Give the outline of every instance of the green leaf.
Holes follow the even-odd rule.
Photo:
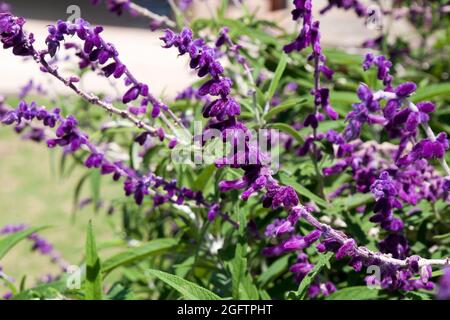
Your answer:
[[[441,96],[446,96],[450,95],[450,83],[442,83],[440,84],[430,85],[425,87],[419,88],[417,90],[415,94],[410,97],[410,100],[415,103],[418,102],[426,100],[430,100],[436,97]]]
[[[357,95],[353,92],[335,91],[330,96],[330,101],[333,105],[337,104],[345,106],[348,106],[347,110],[351,109],[351,105],[358,101]]]
[[[260,275],[258,279],[258,284],[262,287],[264,287],[267,283],[281,274],[284,273],[287,268],[289,259],[289,255],[287,255],[280,258],[271,264],[269,268]]]
[[[298,105],[302,105],[309,100],[302,98],[294,98],[296,99],[291,99],[285,101],[279,105],[270,109],[264,116],[264,120],[268,121],[269,120],[279,113],[280,113],[287,110],[292,108]]]
[[[406,297],[412,300],[430,300],[433,298],[431,298],[429,293],[420,292],[416,291],[408,291],[410,292],[406,292],[405,295]]]
[[[280,173],[280,180],[283,184],[292,186],[300,195],[304,196],[313,201],[317,204],[325,208],[329,206],[329,205],[325,200],[318,196],[313,193],[303,186],[296,182],[294,178],[290,177],[283,173]]]
[[[17,294],[13,296],[12,300],[21,300],[40,299],[53,298],[58,296],[66,290],[67,290],[66,281],[66,274],[61,279],[54,282],[38,285],[36,287],[26,290],[24,290]]]
[[[234,299],[240,299],[251,300],[259,298],[258,291],[255,285],[254,285],[252,277],[247,273],[248,266],[246,233],[247,217],[248,210],[240,210],[239,205],[235,204],[235,213],[237,214],[239,221],[239,229],[238,231],[239,235],[238,242],[235,249],[235,254],[230,266],[230,270],[232,278],[232,295]]]
[[[333,201],[333,206],[338,206],[342,205],[343,206],[345,210],[352,210],[359,207],[363,205],[366,205],[371,203],[374,202],[374,196],[370,193],[368,194],[355,194],[350,197],[335,199],[337,200]]]
[[[242,22],[238,20],[234,19],[223,19],[222,22],[224,25],[230,27],[230,34],[234,37],[241,35],[246,35],[251,38],[259,41],[265,44],[269,44],[277,46],[279,44],[278,40],[274,37],[268,34],[262,30],[248,27]]]
[[[335,64],[352,65],[358,65],[358,66],[362,64],[362,59],[360,55],[354,54],[350,54],[341,50],[333,48],[324,48],[323,50],[325,54],[325,55],[329,61]]]
[[[234,299],[238,300],[240,297],[240,288],[246,269],[247,264],[247,260],[245,257],[244,246],[238,243],[236,246],[235,256],[233,260],[231,265],[232,285],[232,295]]]
[[[95,236],[93,230],[92,222],[90,221],[88,225],[86,244],[85,250],[86,256],[86,272],[85,295],[85,300],[102,300],[102,289],[101,268],[101,264],[100,259],[98,255],[96,247]]]
[[[325,266],[329,266],[329,260],[332,258],[333,254],[332,252],[327,252],[329,253],[319,255],[319,260],[315,265],[314,269],[309,272],[303,279],[300,284],[298,289],[295,295],[296,295],[298,299],[302,299],[305,297],[307,290],[317,275]]]
[[[165,239],[159,239],[153,240],[141,246],[119,253],[108,259],[104,261],[102,268],[102,272],[106,275],[113,270],[121,266],[129,264],[143,259],[151,255],[159,254],[175,247],[178,243],[175,239],[167,238]]]
[[[3,282],[7,289],[10,290],[13,295],[13,296],[17,294],[17,289],[13,283],[8,279],[7,278],[0,275],[0,282]]]
[[[201,173],[200,173],[195,181],[193,186],[193,190],[198,191],[202,191],[208,183],[212,176],[216,168],[214,164],[211,164],[203,169]]]
[[[214,293],[196,284],[174,275],[164,272],[158,270],[150,269],[151,270],[146,270],[146,274],[157,278],[165,283],[177,291],[185,298],[189,300],[221,300],[221,298]]]
[[[304,140],[302,137],[294,128],[287,124],[283,123],[273,123],[267,125],[267,128],[272,129],[276,129],[285,132],[289,134],[294,138],[301,144],[305,143],[304,142]]]
[[[365,286],[356,286],[352,287],[349,287],[338,290],[324,298],[327,300],[365,300],[376,299],[379,294],[379,290]]]
[[[109,291],[107,295],[107,299],[112,300],[136,300],[136,298],[133,293],[131,289],[131,288],[123,286],[121,283],[115,283]]]
[[[447,234],[437,235],[433,236],[433,239],[438,240],[442,240],[449,239],[450,237],[450,233],[445,233]]]
[[[284,52],[281,56],[276,69],[268,90],[266,93],[266,102],[270,102],[275,93],[277,89],[282,76],[286,68],[287,64],[287,56]]]
[[[0,260],[18,243],[22,240],[25,239],[32,234],[41,230],[45,228],[48,228],[48,226],[43,226],[39,227],[30,228],[11,234],[0,240]]]

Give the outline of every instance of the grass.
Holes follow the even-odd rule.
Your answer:
[[[24,141],[9,127],[0,127],[0,228],[7,224],[19,224],[24,223],[31,226],[49,225],[53,227],[42,231],[42,235],[49,240],[69,263],[77,265],[83,259],[86,228],[89,220],[93,221],[98,242],[107,241],[120,238],[118,226],[120,220],[119,216],[107,216],[104,211],[95,213],[91,205],[77,212],[75,220],[72,215],[73,190],[83,170],[79,168],[68,178],[62,179],[55,174],[51,159],[57,159],[60,150],[49,150],[45,145],[29,141]],[[0,262],[4,272],[18,281],[26,275],[28,285],[32,285],[39,278],[44,275],[58,273],[58,268],[52,264],[49,258],[30,251],[31,246],[29,241],[24,241],[7,254]],[[113,196],[114,192],[121,192],[121,184],[115,184],[109,196]],[[109,256],[104,251],[101,255]],[[0,293],[5,291],[0,287]]]

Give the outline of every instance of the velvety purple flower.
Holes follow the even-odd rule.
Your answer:
[[[327,296],[336,291],[336,288],[332,282],[329,281],[325,283],[313,283],[308,289],[308,296],[311,298],[315,298],[319,296],[320,295]]]
[[[298,205],[299,201],[296,191],[292,187],[288,186],[282,186],[284,187],[276,186],[269,186],[267,192],[264,197],[263,202],[263,207],[271,207],[275,209],[281,206],[288,208],[294,207],[294,206]]]
[[[38,252],[43,255],[50,257],[52,262],[57,264],[64,272],[69,264],[63,259],[61,257],[60,253],[54,249],[53,245],[47,240],[38,234],[37,233],[33,233],[26,238],[33,243],[32,250]],[[24,224],[19,224],[15,225],[7,225],[0,229],[0,235],[4,235],[16,233],[24,230],[28,229],[28,226]]]
[[[239,115],[241,111],[239,103],[232,97],[229,97],[224,99],[218,99],[210,103],[206,104],[203,110],[203,116],[207,118],[210,117],[214,117],[221,122],[227,118]]]
[[[384,84],[388,90],[392,88],[391,87],[390,85],[392,80],[392,76],[390,74],[390,68],[392,67],[392,63],[387,59],[383,56],[379,56],[375,57],[372,53],[368,53],[365,57],[363,64],[363,68],[364,70],[368,70],[371,66],[373,66],[377,67],[378,72],[377,73],[377,77],[378,79],[383,81]]]
[[[28,56],[33,54],[34,50],[32,47],[32,43],[34,42],[34,38],[32,34],[27,36],[23,30],[23,26],[25,23],[25,19],[19,17],[15,17],[8,12],[0,12],[0,40],[3,45],[4,49],[13,48],[13,54],[20,56]]]
[[[432,102],[426,101],[422,101],[424,102],[419,102],[417,105],[418,109],[422,112],[427,114],[431,113],[435,111],[435,106]]]
[[[287,54],[293,51],[300,51],[312,44],[312,31],[313,27],[312,16],[312,0],[293,0],[295,8],[292,13],[293,20],[298,20],[299,18],[303,18],[303,25],[299,35],[293,42],[285,46],[284,45],[284,50]],[[319,38],[318,29],[318,25],[316,25],[316,43],[318,43],[318,36]]]
[[[409,153],[401,158],[397,160],[397,165],[403,167],[409,165],[414,162],[421,159],[438,159],[444,157],[445,152],[449,147],[449,143],[445,132],[441,132],[437,137],[435,141],[428,139],[424,139],[417,143]]]
[[[207,217],[209,221],[213,221],[217,217],[220,212],[220,206],[217,204],[213,204],[208,210]]]
[[[399,218],[394,218],[392,212],[394,208],[403,208],[397,197],[398,194],[397,187],[387,171],[383,171],[378,179],[371,185],[371,192],[375,195],[376,202],[373,210],[375,215],[370,218],[371,222],[379,223],[381,227],[389,231],[397,232],[403,230],[403,223]]]
[[[399,98],[404,98],[409,96],[416,90],[417,86],[412,82],[407,82],[399,85],[395,90],[395,92]]]
[[[440,278],[439,282],[439,286],[437,294],[437,298],[443,300],[450,300],[450,268],[447,266],[444,270],[444,275]]]
[[[354,251],[356,248],[356,244],[354,240],[352,239],[350,239],[344,243],[338,250],[336,254],[336,259],[341,259],[346,256],[350,256],[353,255]]]
[[[284,89],[285,92],[294,92],[298,90],[299,86],[297,83],[293,82],[288,82],[290,83],[287,83]]]
[[[265,234],[266,237],[277,237],[282,234],[291,232],[295,229],[294,228],[290,220],[275,219],[273,222],[266,227]]]
[[[385,253],[391,253],[394,258],[403,259],[408,255],[409,251],[409,245],[407,240],[404,235],[398,234],[389,234],[384,240],[380,241],[378,245],[381,251]]]
[[[88,168],[94,168],[92,167],[99,168],[102,166],[103,160],[103,155],[101,154],[92,154],[86,159],[85,164],[85,166]]]
[[[295,264],[291,265],[289,269],[290,272],[294,273],[294,276],[297,283],[300,283],[303,279],[314,267],[314,265],[309,262],[308,257],[305,253],[301,252],[298,256]]]
[[[320,88],[316,94],[316,100],[318,104],[321,104],[322,108],[329,117],[333,120],[337,120],[338,117],[338,113],[334,110],[330,104],[329,97],[329,89],[325,88]]]

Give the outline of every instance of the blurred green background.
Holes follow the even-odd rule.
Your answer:
[[[53,227],[42,231],[41,235],[48,239],[69,263],[77,265],[84,252],[85,230],[89,219],[93,220],[99,243],[113,239],[118,239],[120,235],[117,228],[120,218],[114,215],[108,216],[103,209],[96,214],[91,204],[73,214],[73,191],[81,172],[75,171],[71,178],[61,178],[54,163],[60,150],[50,150],[43,145],[30,141],[24,141],[9,127],[0,127],[0,157],[1,161],[0,178],[0,227],[9,224],[18,224],[25,223],[31,226],[49,225]],[[26,274],[29,282],[47,274],[58,274],[58,267],[52,264],[49,257],[43,256],[36,252],[31,252],[32,243],[28,241],[23,241],[0,261],[0,264],[8,275],[14,277],[18,281]],[[121,192],[121,184],[116,184],[106,193],[113,198],[115,192]]]

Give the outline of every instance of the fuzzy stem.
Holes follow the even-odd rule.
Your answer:
[[[173,28],[176,27],[176,23],[168,17],[159,15],[149,10],[148,9],[138,5],[133,2],[130,2],[129,6],[131,10],[141,16],[146,17],[154,21],[157,21],[163,23],[169,27]]]
[[[339,231],[335,230],[327,224],[322,223],[318,220],[309,212],[302,206],[298,206],[294,208],[301,209],[303,219],[311,225],[317,229],[320,230],[340,243],[343,244],[351,238],[347,236],[343,233]],[[408,264],[408,258],[404,259],[404,260],[393,258],[389,255],[380,253],[378,252],[374,252],[365,247],[360,246],[355,249],[358,256],[368,259],[375,259],[379,260],[382,264],[392,265],[402,267],[406,267]],[[438,265],[442,266],[446,265],[450,265],[450,258],[442,259],[433,259],[419,258],[419,266],[430,265]]]
[[[69,88],[73,90],[74,92],[85,100],[92,104],[99,106],[105,110],[109,113],[115,114],[127,120],[131,121],[135,126],[148,132],[153,135],[157,135],[158,133],[157,129],[149,125],[143,121],[134,116],[130,112],[115,107],[110,103],[105,102],[98,97],[92,94],[88,94],[76,86],[75,87],[74,83],[60,75],[56,68],[51,67],[45,60],[43,55],[36,53],[34,56],[36,62],[40,64],[47,72],[63,83]],[[174,138],[174,136],[168,134],[164,136],[170,140]]]

